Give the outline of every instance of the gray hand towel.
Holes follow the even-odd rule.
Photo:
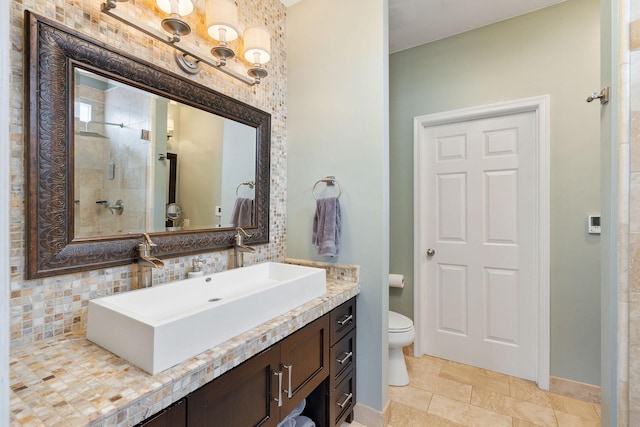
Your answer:
[[[246,198],[238,197],[235,202],[232,212],[231,217],[231,223],[234,228],[239,226],[244,227],[253,225],[254,205],[254,200],[250,198]]]
[[[339,254],[341,234],[341,214],[339,201],[337,197],[323,198],[316,200],[316,210],[313,222],[313,228],[312,243],[317,247],[319,255],[331,257],[335,257]]]

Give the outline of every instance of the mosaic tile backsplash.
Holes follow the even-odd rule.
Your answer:
[[[92,38],[195,81],[210,88],[272,114],[271,163],[270,243],[256,247],[257,253],[244,257],[247,264],[268,261],[280,261],[284,259],[286,247],[286,76],[284,30],[286,19],[285,8],[279,0],[237,0],[241,27],[257,23],[265,25],[271,34],[272,56],[266,67],[270,75],[257,87],[250,87],[206,66],[197,76],[188,76],[181,71],[174,60],[173,49],[101,13],[101,0],[16,0],[11,2],[11,139],[11,346],[15,348],[67,333],[84,330],[88,301],[93,298],[131,290],[136,281],[137,265],[132,265],[28,281],[24,279],[25,257],[25,195],[29,190],[26,186],[25,172],[24,109],[28,100],[24,99],[24,65],[23,56],[28,47],[24,45],[24,11],[28,10],[56,21]],[[133,0],[118,4],[118,9],[159,28],[163,13],[158,9],[153,0]],[[154,283],[163,283],[184,278],[188,272],[192,256],[164,260],[166,268],[154,272]],[[205,35],[204,22],[204,0],[195,0],[195,12],[185,18],[193,30],[188,41],[206,51],[211,42],[198,34]],[[205,262],[204,269],[206,273],[222,271],[229,267],[229,250],[199,255]],[[229,67],[239,70],[243,65],[236,59],[229,61]]]

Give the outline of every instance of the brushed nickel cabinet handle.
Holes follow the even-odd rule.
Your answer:
[[[340,320],[337,320],[337,322],[340,326],[344,326],[345,324],[349,322],[353,319],[353,315],[349,314],[351,315],[347,315],[344,319]]]
[[[292,365],[283,365],[286,370],[287,368],[288,372],[288,389],[284,391],[287,393],[287,396],[290,400],[292,397]]]
[[[343,364],[347,362],[348,360],[352,358],[353,354],[352,352],[347,352],[342,359],[339,358],[335,360],[339,363],[342,364]]]
[[[282,373],[283,372],[279,371],[278,372],[274,372],[274,375],[278,377],[278,397],[273,399],[278,402],[278,407],[282,407],[283,402],[282,399]]]
[[[351,400],[353,396],[353,394],[351,393],[346,394],[345,392],[345,396],[346,396],[342,403],[336,402],[336,403],[341,409],[345,407]]]

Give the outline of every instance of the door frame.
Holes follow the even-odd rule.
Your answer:
[[[416,357],[422,357],[424,345],[423,331],[427,326],[427,316],[421,314],[426,306],[426,292],[420,266],[422,255],[426,251],[420,237],[426,235],[419,212],[427,212],[427,202],[423,188],[424,174],[420,167],[420,161],[425,141],[423,141],[424,128],[459,122],[488,118],[526,112],[535,112],[536,139],[537,206],[536,241],[536,261],[538,277],[536,281],[538,299],[537,340],[537,386],[544,390],[549,390],[550,364],[550,208],[550,174],[549,170],[550,136],[550,95],[534,97],[425,115],[414,117],[414,320],[416,331],[414,351]]]

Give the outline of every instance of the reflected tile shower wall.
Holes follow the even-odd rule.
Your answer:
[[[143,129],[149,134],[152,114],[153,96],[138,90],[117,86],[106,86],[102,89],[81,84],[76,87],[76,111],[82,106],[89,106],[90,117],[76,118],[76,131],[74,135],[75,168],[74,203],[75,223],[74,236],[79,237],[106,236],[117,234],[141,233],[148,229],[145,225],[148,209],[146,185],[152,169],[151,161],[152,139],[143,137]],[[125,207],[121,213],[107,208],[116,204],[121,199]]]
[[[103,215],[103,230],[109,234],[113,227],[120,233],[139,233],[149,229],[146,225],[146,214],[150,207],[147,201],[148,195],[146,189],[151,172],[153,159],[151,155],[154,138],[167,137],[158,135],[151,131],[151,126],[154,97],[147,93],[126,87],[115,86],[106,93],[106,111],[105,115],[108,122],[115,123],[122,123],[125,127],[109,126],[108,134],[111,147],[110,158],[114,163],[115,180],[105,180],[105,195],[111,203],[115,203],[118,199],[123,200],[125,207],[123,215]],[[150,134],[149,138],[143,137],[143,130]]]
[[[90,122],[95,121],[104,122],[104,113],[105,91],[80,83],[75,86],[74,91],[74,129],[74,156],[75,166],[74,203],[74,229],[77,236],[85,236],[96,235],[100,233],[100,215],[104,208],[94,202],[103,199],[102,189],[103,173],[103,166],[105,162],[105,138],[104,125]]]

